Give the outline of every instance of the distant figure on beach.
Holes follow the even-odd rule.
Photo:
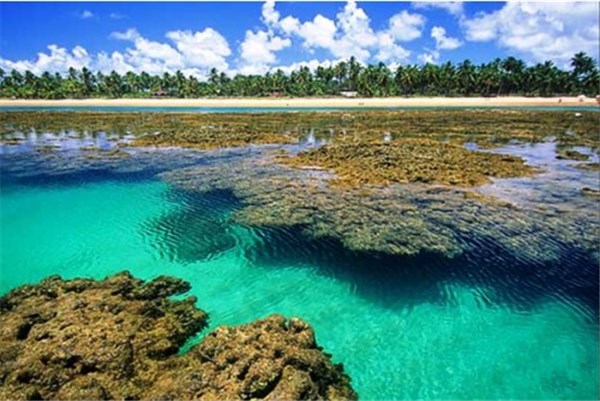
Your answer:
[[[597,95],[596,97],[596,101],[599,106],[600,104],[600,95]]]
[[[558,101],[558,103],[562,103],[562,98],[559,98]]]

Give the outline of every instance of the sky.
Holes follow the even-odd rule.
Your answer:
[[[320,65],[328,66],[353,56],[361,63],[385,63],[389,65],[458,62],[468,58],[475,63],[487,62],[497,57],[516,56],[531,64],[549,60],[566,69],[573,54],[582,50],[599,60],[600,11],[598,2],[573,3],[552,1],[544,3],[521,2],[281,2],[194,2],[174,3],[114,2],[14,3],[0,2],[0,68],[26,70],[39,74],[45,71],[64,73],[70,67],[107,72],[147,71],[152,74],[180,71],[203,79],[213,67],[231,74],[260,74],[280,68],[288,72],[304,64],[313,69]]]

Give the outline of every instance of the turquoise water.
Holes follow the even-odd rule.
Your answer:
[[[485,105],[475,107],[471,106],[467,107],[460,106],[434,107],[295,107],[185,107],[158,107],[134,106],[130,107],[126,106],[4,106],[0,107],[0,112],[7,111],[83,111],[106,112],[187,112],[210,113],[252,113],[267,112],[332,111],[403,110],[451,110],[488,109],[548,111],[599,111],[599,107],[595,106],[554,106],[550,107],[540,106],[489,106]]]
[[[575,251],[557,265],[523,265],[508,259],[475,258],[451,261],[428,258],[387,257],[352,253],[333,241],[309,241],[293,230],[255,229],[232,223],[230,216],[240,202],[226,191],[200,195],[173,189],[155,177],[155,171],[129,172],[83,168],[56,175],[43,175],[44,160],[15,167],[20,160],[14,156],[0,155],[2,178],[0,196],[0,293],[55,273],[67,278],[81,276],[100,278],[125,269],[144,279],[167,273],[190,281],[199,306],[210,313],[211,325],[244,323],[274,312],[304,318],[315,327],[319,344],[346,368],[361,399],[598,399],[598,344],[597,274],[591,260]],[[556,272],[569,268],[581,283],[581,296],[565,296],[561,290],[564,278]],[[504,259],[502,269],[494,264]]]

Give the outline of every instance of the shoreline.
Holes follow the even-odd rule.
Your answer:
[[[454,98],[438,97],[418,97],[412,98],[390,97],[388,98],[201,98],[189,99],[167,98],[154,98],[146,99],[130,98],[108,99],[104,98],[47,100],[41,99],[0,99],[0,107],[175,107],[183,107],[232,108],[238,107],[257,108],[318,108],[322,107],[341,108],[406,107],[502,107],[573,107],[580,106],[584,107],[599,106],[595,98],[561,97],[461,97]]]

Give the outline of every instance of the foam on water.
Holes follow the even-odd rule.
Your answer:
[[[151,278],[163,273],[189,280],[200,307],[210,313],[211,325],[244,323],[274,312],[303,318],[314,325],[320,345],[346,368],[361,399],[598,399],[598,311],[578,299],[558,296],[551,285],[542,286],[539,273],[523,274],[526,267],[500,278],[497,260],[460,261],[434,266],[435,261],[377,257],[350,253],[332,241],[308,241],[292,230],[258,230],[230,223],[229,216],[239,203],[229,194],[217,193],[200,196],[173,190],[161,181],[149,177],[99,177],[82,173],[78,178],[52,178],[42,182],[4,181],[0,195],[0,294],[23,283],[33,283],[49,275],[102,277],[127,268],[140,278]],[[567,268],[578,269],[581,261],[574,256]],[[597,281],[597,275],[580,279]]]

